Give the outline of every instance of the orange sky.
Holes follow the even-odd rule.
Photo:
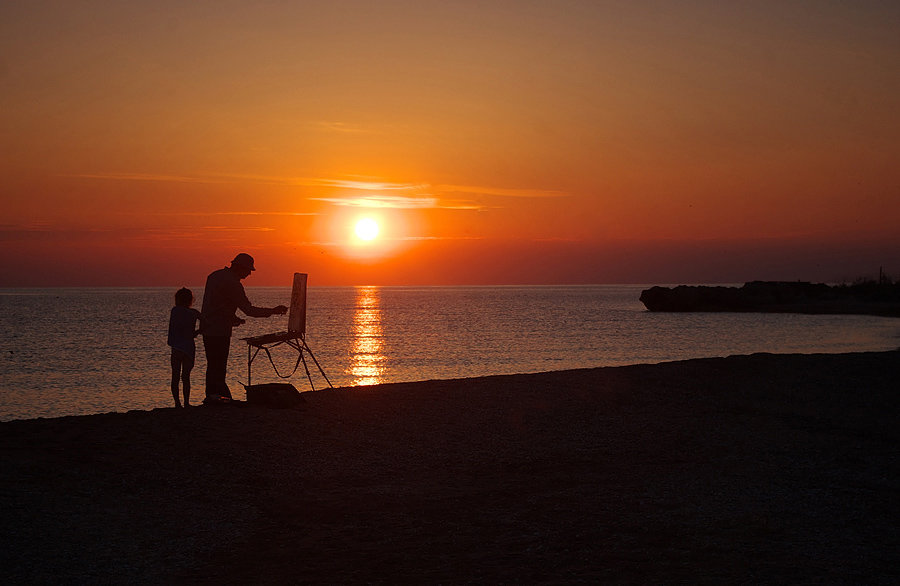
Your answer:
[[[309,272],[311,285],[738,282],[756,279],[841,280],[886,271],[900,278],[900,9],[895,2],[678,2],[474,2],[37,2],[0,4],[0,240],[6,265],[0,286],[77,285],[197,285],[241,250],[256,256],[258,269],[247,285],[288,285],[293,271]],[[369,215],[380,221],[380,236],[366,246],[352,236],[355,219]]]

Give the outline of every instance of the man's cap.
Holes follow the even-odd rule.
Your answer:
[[[240,253],[232,260],[232,264],[247,268],[252,271],[255,270],[253,257],[246,253]]]

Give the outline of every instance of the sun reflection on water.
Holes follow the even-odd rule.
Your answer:
[[[383,354],[383,341],[379,289],[373,286],[356,287],[356,307],[353,320],[353,338],[351,346],[351,358],[349,371],[353,378],[353,385],[357,386],[378,384],[382,382],[385,370],[384,363],[386,358]]]

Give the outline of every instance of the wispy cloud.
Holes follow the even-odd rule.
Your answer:
[[[123,226],[109,227],[91,227],[43,224],[0,225],[0,241],[27,240],[70,240],[93,239],[97,237],[113,236],[125,240],[131,240],[151,238],[156,239],[163,237],[169,238],[208,239],[214,234],[249,232],[276,232],[275,228],[264,226],[225,226],[221,225],[146,227]]]
[[[180,211],[144,212],[122,211],[116,213],[121,216],[150,216],[173,217],[190,217],[233,216],[270,217],[317,216],[322,214],[318,212],[298,212],[276,211],[231,211],[209,212],[186,212]]]
[[[483,210],[487,207],[470,201],[443,200],[437,197],[395,196],[374,196],[356,197],[349,196],[345,197],[310,198],[317,201],[321,201],[339,206],[373,209],[438,209],[461,210]]]
[[[51,226],[43,224],[4,224],[0,226],[0,241],[30,240],[39,238],[47,235],[52,234],[53,230]]]
[[[330,203],[334,205],[348,207],[375,208],[412,209],[426,209],[439,207],[438,199],[433,197],[378,196],[352,197],[342,197],[310,198],[314,200]]]
[[[485,237],[477,236],[479,237],[473,236],[408,236],[401,239],[409,241],[438,241],[455,240],[453,241],[462,240],[485,240]]]
[[[344,194],[337,196],[309,196],[310,200],[321,201],[339,206],[371,208],[482,210],[494,207],[471,199],[471,196],[481,197],[522,198],[557,198],[569,196],[566,192],[557,190],[470,185],[411,183],[384,181],[377,178],[361,177],[344,178],[297,176],[275,176],[244,174],[184,175],[128,173],[88,173],[67,176],[86,179],[105,180],[223,184],[228,183],[251,183],[296,186],[355,192],[378,192],[383,195],[367,195],[356,197]],[[292,212],[236,212],[218,212],[229,215],[304,215]]]
[[[45,222],[30,222],[32,223],[16,224],[0,224],[0,232],[39,231],[47,231],[52,229],[52,224]]]
[[[311,124],[314,128],[330,132],[349,134],[354,134],[373,133],[372,129],[355,124],[336,121],[318,121]]]
[[[225,212],[215,212],[211,214],[200,212],[194,212],[187,215],[239,216],[312,216],[321,215],[317,212],[296,212],[274,211],[227,211]]]
[[[366,191],[411,191],[424,188],[424,186],[420,184],[389,182],[379,181],[338,179],[326,178],[307,178],[292,178],[291,181],[298,185],[317,186]]]
[[[549,198],[564,197],[569,195],[563,191],[553,190],[527,189],[517,188],[505,188],[485,186],[443,185],[437,185],[433,188],[438,192],[447,193],[462,193],[495,196],[525,198]]]
[[[442,199],[440,205],[440,209],[460,210],[481,211],[497,207],[495,206],[488,206],[475,203],[470,201],[460,200],[450,200]]]
[[[91,173],[67,174],[62,176],[85,179],[129,181],[154,182],[165,182],[215,184],[218,183],[231,183],[232,181],[225,177],[157,174],[135,173],[106,172],[102,173]]]
[[[273,232],[276,230],[270,227],[256,226],[235,227],[221,226],[216,226],[205,226],[199,227],[203,230],[206,230],[218,232],[223,232],[227,231],[232,232]]]
[[[318,177],[274,176],[247,174],[218,174],[184,175],[110,172],[92,173],[66,174],[65,177],[102,180],[193,183],[210,184],[243,183],[257,183],[345,189],[367,191],[408,191],[422,188],[419,184],[389,182],[377,180],[349,179]]]
[[[536,198],[543,197],[562,197],[569,194],[558,190],[446,184],[409,183],[384,181],[376,178],[363,178],[353,179],[325,177],[291,176],[275,176],[251,174],[218,174],[184,175],[112,172],[68,174],[63,176],[78,178],[105,180],[177,182],[194,183],[215,183],[248,182],[335,188],[368,191],[430,191],[436,193],[460,193],[512,197]]]

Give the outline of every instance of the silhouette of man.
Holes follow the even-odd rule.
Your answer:
[[[269,317],[276,314],[286,314],[287,306],[281,305],[271,308],[254,307],[248,299],[241,281],[255,271],[254,260],[249,254],[240,253],[233,260],[230,267],[225,267],[210,274],[206,282],[201,311],[201,328],[207,362],[206,381],[206,395],[208,399],[215,400],[221,397],[232,398],[226,379],[227,366],[232,330],[234,326],[245,322],[234,314],[238,308],[249,317]]]

